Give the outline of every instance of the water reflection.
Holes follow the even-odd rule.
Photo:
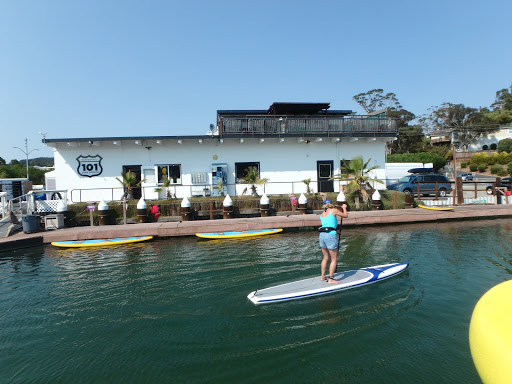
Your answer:
[[[479,382],[468,352],[467,330],[472,309],[483,293],[496,284],[510,278],[512,267],[511,225],[508,220],[344,229],[340,247],[339,271],[395,262],[410,262],[409,270],[394,278],[364,287],[305,300],[255,307],[245,296],[255,289],[319,275],[321,256],[316,231],[292,232],[258,238],[210,241],[187,238],[174,238],[101,249],[65,249],[48,246],[15,252],[0,258],[0,307],[3,341],[0,345],[1,382],[18,381],[66,382],[82,376],[85,381],[122,381],[155,382],[171,377],[176,381],[205,382],[205,371],[212,382],[309,382],[338,377],[339,381],[408,383],[421,381],[428,376],[430,382]]]

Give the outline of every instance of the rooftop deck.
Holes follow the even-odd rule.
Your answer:
[[[239,135],[251,135],[255,136],[262,135],[266,136],[271,135],[279,136],[283,135],[298,136],[359,137],[371,136],[378,137],[394,137],[398,135],[398,119],[369,116],[351,116],[347,117],[334,115],[316,116],[299,116],[295,115],[291,116],[264,116],[252,115],[240,116],[226,115],[218,114],[218,127],[220,136]]]

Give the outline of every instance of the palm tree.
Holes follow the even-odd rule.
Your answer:
[[[305,179],[301,181],[306,185],[307,189],[307,194],[310,194],[311,192],[310,188],[311,178],[307,178],[309,179]]]
[[[358,156],[350,160],[343,160],[344,166],[341,173],[332,177],[331,179],[349,181],[345,188],[346,192],[354,194],[354,201],[357,209],[359,209],[360,199],[362,199],[368,205],[374,189],[372,185],[376,182],[382,183],[382,180],[370,177],[370,172],[380,167],[376,166],[367,169],[371,159],[365,162],[362,156]]]
[[[252,185],[251,186],[252,196],[258,196],[256,188],[256,185],[263,185],[265,184],[270,180],[266,178],[260,178],[259,176],[259,172],[257,167],[249,167],[246,172],[246,175],[241,179],[244,183]]]
[[[123,186],[124,187],[124,191],[123,198],[125,198],[128,200],[133,199],[133,194],[132,189],[141,185],[141,183],[145,181],[146,180],[142,180],[138,182],[136,182],[136,174],[129,170],[125,173],[121,172],[121,175],[122,179],[120,179],[116,177],[116,180],[120,182]]]
[[[219,190],[220,194],[223,196],[224,196],[224,192],[222,179],[218,178],[220,179],[217,179],[217,185],[213,186],[214,191],[215,190]]]
[[[162,183],[164,188],[165,188],[166,192],[166,199],[171,199],[171,194],[170,189],[169,189],[171,184],[171,180],[166,176],[165,175],[162,179]]]

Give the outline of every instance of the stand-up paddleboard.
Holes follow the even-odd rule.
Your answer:
[[[266,235],[274,234],[283,231],[283,229],[262,229],[260,230],[252,230],[233,232],[204,233],[196,233],[196,237],[197,236],[201,238],[214,239],[219,239],[238,238],[259,236]]]
[[[51,244],[58,247],[90,247],[109,246],[126,244],[131,243],[140,242],[152,239],[154,236],[142,236],[138,237],[115,238],[105,239],[78,240],[68,241],[64,241],[52,242]]]
[[[333,276],[341,283],[338,284],[330,284],[326,281],[321,281],[319,276],[263,289],[252,292],[247,296],[255,305],[275,303],[292,300],[308,298],[362,286],[386,279],[396,275],[408,268],[409,263],[393,263],[337,273]]]
[[[426,206],[419,204],[418,203],[418,207],[425,209],[431,210],[442,211],[451,211],[455,208],[451,207],[442,207]]]

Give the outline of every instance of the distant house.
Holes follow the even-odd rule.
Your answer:
[[[499,141],[505,139],[512,139],[512,126],[502,126],[498,131],[487,135],[477,139],[472,144],[468,146],[468,151],[477,151],[482,150],[491,149],[492,144],[498,145]]]
[[[256,168],[260,177],[268,179],[267,183],[258,187],[258,194],[285,194],[306,192],[306,186],[302,180],[311,179],[310,187],[316,192],[338,192],[340,186],[330,178],[340,172],[342,160],[360,156],[372,160],[370,166],[380,166],[374,176],[385,179],[385,144],[398,136],[398,121],[381,115],[371,116],[354,115],[351,110],[329,110],[329,103],[283,103],[275,102],[267,110],[217,110],[217,123],[206,135],[66,138],[44,139],[44,144],[54,148],[55,166],[55,189],[68,191],[67,195],[70,202],[109,200],[119,200],[123,194],[122,185],[116,180],[122,172],[132,171],[142,186],[134,190],[134,198],[156,199],[165,197],[166,193],[163,182],[167,177],[170,181],[169,193],[178,198],[200,196],[240,195],[251,188],[242,180],[250,167]]]
[[[499,130],[476,139],[472,143],[468,145],[466,149],[468,152],[472,152],[491,149],[491,146],[497,146],[500,140],[512,138],[512,127],[508,126],[501,126]],[[438,130],[434,131],[429,135],[432,145],[447,144],[453,144],[453,134],[456,129],[448,129],[444,130]]]

